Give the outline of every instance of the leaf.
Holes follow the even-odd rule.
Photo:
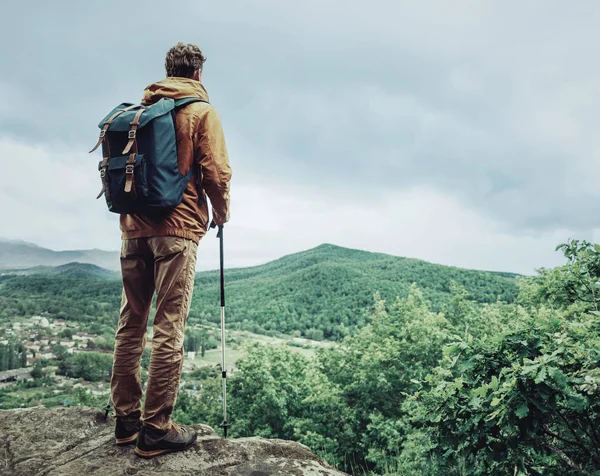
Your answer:
[[[527,375],[533,372],[537,372],[537,371],[540,366],[539,362],[535,364],[531,365],[524,365],[522,368],[522,373],[523,375]]]
[[[487,385],[483,385],[483,386],[476,388],[472,390],[472,393],[481,397],[484,398],[487,394],[489,388]]]
[[[501,402],[501,398],[497,398],[497,397],[491,401],[490,406],[495,407]]]
[[[547,372],[546,367],[542,367],[540,371],[536,377],[534,381],[537,384],[539,384],[545,381],[547,374]]]
[[[529,408],[527,404],[526,403],[522,403],[515,411],[516,416],[520,419],[522,419],[526,417],[529,413]]]
[[[549,367],[548,370],[549,376],[558,384],[562,387],[567,387],[568,383],[568,377],[559,369],[555,367]]]
[[[469,404],[472,408],[477,409],[481,408],[482,400],[479,396],[475,395],[470,399]]]

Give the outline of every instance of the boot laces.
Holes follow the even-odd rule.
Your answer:
[[[171,430],[176,432],[179,433],[183,433],[184,431],[184,426],[178,423],[174,422],[172,422]]]

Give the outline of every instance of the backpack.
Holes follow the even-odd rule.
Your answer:
[[[193,174],[193,166],[185,176],[181,174],[178,167],[175,116],[178,109],[194,102],[208,102],[198,98],[187,98],[176,100],[169,98],[162,98],[152,105],[124,103],[116,107],[99,123],[100,133],[98,141],[90,153],[102,145],[103,159],[98,166],[102,183],[102,189],[97,198],[104,194],[108,208],[112,212],[122,214],[149,214],[170,209],[181,203],[184,191]]]

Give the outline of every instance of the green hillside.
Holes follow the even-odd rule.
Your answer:
[[[433,264],[418,260],[347,249],[331,245],[323,245],[313,249],[288,256],[261,266],[226,270],[227,318],[230,327],[261,333],[279,332],[300,334],[313,339],[336,339],[364,325],[375,293],[379,292],[389,304],[397,297],[405,297],[411,284],[416,282],[435,310],[441,310],[450,297],[450,288],[452,280],[464,286],[476,302],[491,303],[500,299],[510,302],[517,296],[516,275],[467,270]],[[118,275],[89,264],[71,263],[57,268],[42,268],[0,276],[0,318],[25,317],[46,312],[54,317],[112,327],[118,314],[121,287]],[[197,274],[190,318],[192,322],[219,322],[218,271]]]
[[[349,249],[326,244],[313,249],[288,256],[261,266],[226,271],[227,320],[241,328],[255,332],[276,331],[287,333],[298,331],[310,338],[324,337],[336,339],[355,326],[362,327],[375,293],[379,292],[388,303],[393,303],[396,297],[406,297],[411,284],[416,282],[435,310],[440,310],[449,299],[452,280],[464,286],[474,300],[480,303],[491,303],[501,299],[512,303],[518,293],[514,274],[467,270],[428,263],[424,261]],[[200,318],[218,322],[218,272],[205,272],[197,275],[191,314],[192,319]]]
[[[98,331],[102,328],[113,333],[114,325],[118,316],[122,285],[118,274],[90,264],[71,263],[66,265],[55,267],[37,267],[33,269],[0,274],[0,319],[7,320],[17,317],[27,318],[36,315],[48,315],[49,317],[93,324]]]
[[[23,269],[11,269],[3,270],[1,274],[10,275],[47,275],[58,276],[62,278],[81,279],[96,278],[103,279],[116,280],[120,279],[120,274],[116,271],[112,271],[93,264],[76,262],[72,262],[58,266],[46,266],[42,265]]]

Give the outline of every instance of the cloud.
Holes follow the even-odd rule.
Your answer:
[[[116,249],[120,235],[118,229],[118,216],[108,212],[105,203],[94,199],[100,188],[99,178],[89,160],[82,160],[81,156],[66,149],[60,150],[28,146],[9,140],[0,140],[0,155],[3,159],[0,181],[0,201],[3,205],[0,209],[0,236],[12,239],[21,239],[54,249]]]
[[[298,247],[353,235],[357,219],[352,209],[386,223],[410,209],[427,215],[431,202],[456,221],[413,222],[416,237],[420,230],[431,236],[427,249],[414,244],[399,221],[373,242],[374,249],[469,266],[497,268],[496,264],[514,263],[520,271],[555,262],[551,250],[564,236],[593,236],[600,227],[595,211],[600,192],[596,182],[600,166],[600,138],[595,130],[595,115],[600,106],[600,68],[594,60],[600,5],[590,0],[571,5],[559,1],[483,2],[474,0],[406,2],[376,0],[362,4],[338,0],[290,2],[275,1],[179,2],[177,22],[164,22],[163,3],[151,0],[144,7],[107,0],[100,9],[74,1],[38,5],[33,16],[25,3],[4,6],[5,16],[14,19],[1,30],[0,139],[25,155],[45,156],[48,172],[64,165],[95,182],[95,160],[85,155],[97,136],[96,122],[115,104],[139,98],[144,85],[162,77],[163,52],[178,40],[197,42],[209,57],[203,79],[223,119],[234,170],[234,193],[240,193],[242,213],[231,225],[234,234],[237,220],[268,214],[273,223],[286,224],[269,249],[297,251]],[[76,217],[82,243],[95,243],[109,222],[115,224],[97,201],[86,210],[73,209],[72,200],[80,191],[57,187],[54,200]],[[289,212],[272,210],[273,203],[286,203],[296,221],[309,223],[322,213],[313,202],[332,204],[326,219],[332,230],[300,231],[289,224]],[[16,172],[1,193],[18,207],[28,179]],[[265,235],[243,248],[248,262],[265,258]],[[135,19],[140,28],[127,36],[115,16]],[[48,220],[32,206],[28,211],[34,223]],[[61,242],[57,231],[46,231],[48,242]],[[7,155],[1,154],[2,168],[12,168]],[[35,190],[31,192],[38,203],[47,201]],[[535,246],[546,247],[541,255],[533,250]],[[22,222],[9,221],[16,231]],[[48,201],[40,209],[54,210]],[[528,256],[541,259],[533,264]]]
[[[248,266],[262,263],[327,242],[349,247],[423,259],[434,262],[472,268],[513,271],[529,273],[543,264],[547,266],[562,263],[560,256],[553,252],[554,246],[573,235],[568,229],[547,233],[516,236],[505,233],[497,223],[479,214],[466,204],[432,189],[418,187],[399,192],[392,192],[374,203],[366,193],[331,193],[328,189],[316,187],[290,186],[247,173],[238,182],[232,193],[233,221],[226,228],[226,259],[228,267]],[[117,249],[119,245],[118,216],[107,211],[104,200],[94,200],[100,184],[96,171],[92,173],[87,163],[74,154],[65,152],[48,153],[45,149],[25,146],[15,142],[0,140],[0,156],[19,158],[8,163],[0,177],[0,200],[4,205],[0,210],[1,235],[6,238],[23,239],[54,249],[77,249],[88,248]],[[200,242],[198,269],[215,269],[218,265],[218,242],[211,233]],[[24,169],[21,164],[27,164],[27,186],[22,188]]]
[[[573,236],[573,230],[560,229],[550,232],[515,235],[506,233],[500,224],[480,214],[467,204],[429,188],[417,187],[399,192],[392,192],[374,204],[367,195],[354,194],[333,195],[324,190],[314,189],[284,188],[273,184],[258,188],[250,184],[238,186],[235,198],[234,220],[227,231],[233,263],[237,265],[248,265],[267,261],[275,257],[305,249],[327,242],[347,247],[387,253],[398,256],[415,257],[437,263],[479,269],[512,271],[530,274],[543,265],[549,267],[564,263],[562,257],[554,251],[555,245]]]

